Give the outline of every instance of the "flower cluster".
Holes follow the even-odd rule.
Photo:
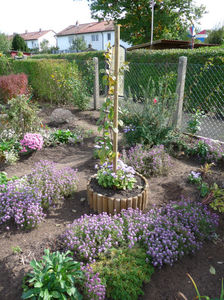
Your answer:
[[[0,186],[0,224],[5,223],[11,220],[13,220],[18,227],[30,229],[35,227],[42,221],[45,216],[42,209],[41,204],[41,196],[39,192],[38,188],[34,188],[26,184],[21,185],[19,181],[11,181],[5,186]]]
[[[43,138],[40,134],[36,133],[26,133],[23,138],[20,142],[21,146],[23,147],[21,151],[22,152],[28,152],[26,151],[30,149],[33,150],[41,150],[43,146],[44,142]]]
[[[224,158],[224,144],[218,141],[213,140],[208,138],[201,137],[201,138],[193,140],[187,150],[190,154],[196,155],[202,159],[209,162],[216,162]]]
[[[36,163],[34,168],[31,173],[28,177],[28,181],[31,186],[38,188],[41,195],[42,207],[47,210],[51,204],[55,204],[64,199],[65,196],[67,196],[76,190],[77,186],[77,171],[69,167],[61,169],[57,169],[57,164],[46,160]]]
[[[191,171],[191,172],[188,176],[188,181],[191,183],[197,184],[201,183],[202,179],[201,174],[200,172]]]
[[[213,139],[205,138],[201,137],[199,140],[204,143],[207,147],[208,148],[208,152],[206,156],[206,160],[209,161],[217,161],[223,158],[224,158],[224,144],[217,141],[211,140]]]
[[[97,173],[97,178],[99,185],[100,185],[106,188],[112,188],[114,187],[118,189],[133,189],[134,185],[136,181],[135,176],[135,171],[131,166],[127,166],[122,160],[118,159],[117,167],[117,171],[118,172],[114,173],[113,168],[113,163],[112,163],[108,161],[99,167],[99,169]]]
[[[127,133],[131,131],[135,131],[135,126],[131,125],[128,125],[124,127],[123,130],[124,133]]]
[[[94,273],[93,270],[90,265],[86,264],[88,265],[81,267],[82,272],[83,271],[85,279],[83,284],[84,286],[84,293],[87,297],[89,299],[94,299],[101,300],[105,299],[106,293],[106,288],[101,282],[101,280],[98,273]]]
[[[170,204],[159,209],[154,209],[144,214],[140,211],[131,209],[122,211],[120,215],[110,216],[104,213],[97,215],[83,216],[72,223],[67,230],[64,237],[65,242],[68,248],[72,250],[77,256],[86,261],[94,261],[102,255],[107,253],[113,248],[127,247],[132,248],[137,244],[144,248],[150,260],[154,266],[160,267],[164,264],[172,264],[180,257],[187,253],[193,252],[201,246],[202,241],[213,236],[215,228],[218,224],[218,216],[208,211],[206,207],[199,203],[192,203],[188,201],[183,201]]]
[[[154,175],[167,175],[170,168],[172,164],[171,165],[171,160],[169,155],[165,152],[164,145],[155,146],[152,148],[145,148],[143,145],[139,144],[127,150],[123,150],[122,155],[123,159],[125,163],[131,166],[137,171],[143,175],[147,177]]]
[[[31,174],[25,176],[18,180],[12,179],[5,184],[5,177],[0,189],[0,224],[13,220],[18,227],[31,229],[36,226],[41,222],[45,215],[44,215],[43,210],[47,210],[51,204],[54,204],[60,200],[62,200],[76,189],[77,185],[77,180],[76,171],[70,168],[58,169],[56,164],[48,161],[41,161],[36,164]]]

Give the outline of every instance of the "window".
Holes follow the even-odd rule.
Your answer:
[[[70,46],[71,45],[72,45],[74,38],[74,36],[69,36],[68,38]]]
[[[107,39],[108,41],[111,40],[111,33],[107,33]]]
[[[92,35],[91,36],[91,40],[94,41],[99,41],[99,37],[98,34],[94,34]]]

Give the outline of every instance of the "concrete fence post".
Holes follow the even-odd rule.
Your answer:
[[[93,59],[94,67],[94,110],[96,110],[99,103],[99,64],[98,57],[94,57]]]
[[[174,115],[173,124],[175,128],[180,129],[181,129],[182,119],[183,102],[184,98],[184,93],[185,83],[187,64],[187,57],[183,56],[179,58],[178,70],[178,74],[176,90],[177,98],[177,103],[176,110]]]

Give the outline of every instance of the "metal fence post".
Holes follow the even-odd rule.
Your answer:
[[[99,101],[99,64],[98,57],[94,57],[93,59],[94,65],[94,110],[98,109],[97,108],[97,105]]]
[[[183,56],[182,55],[179,59],[178,70],[178,74],[176,90],[177,98],[177,105],[176,110],[174,115],[173,124],[175,128],[179,129],[181,128],[182,120],[182,113],[183,105],[184,93],[185,83],[187,64],[187,57]]]

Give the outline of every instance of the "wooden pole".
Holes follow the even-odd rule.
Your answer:
[[[94,67],[94,110],[98,109],[97,108],[97,107],[99,100],[99,66],[98,57],[94,57],[93,59]]]
[[[115,59],[114,74],[115,78],[114,95],[114,120],[113,124],[114,128],[113,133],[113,152],[114,156],[113,161],[113,170],[115,174],[117,170],[118,150],[118,100],[119,74],[119,56],[120,36],[120,25],[116,25],[115,28]]]
[[[182,121],[182,114],[183,106],[184,94],[185,82],[187,66],[187,57],[183,56],[179,58],[178,71],[177,85],[176,89],[177,99],[177,105],[176,110],[174,114],[173,124],[175,128],[180,129],[181,129]]]

